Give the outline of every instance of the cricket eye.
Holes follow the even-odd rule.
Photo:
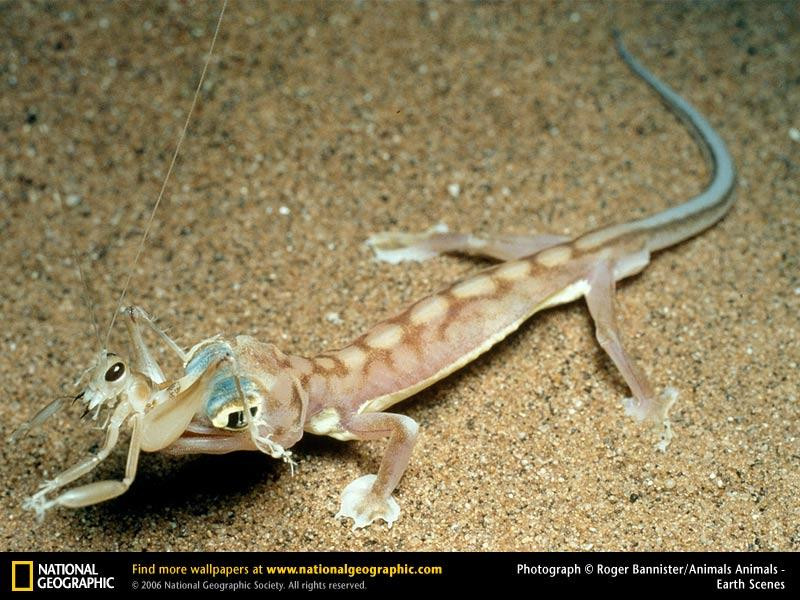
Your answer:
[[[125,365],[121,362],[117,362],[108,369],[105,374],[105,380],[109,382],[113,382],[118,380],[123,375],[125,371]]]

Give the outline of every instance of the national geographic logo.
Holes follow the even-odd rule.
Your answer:
[[[111,576],[104,576],[98,572],[97,565],[93,563],[51,563],[27,561],[11,561],[11,590],[16,592],[40,590],[99,590],[104,589],[111,590],[115,589],[115,578]]]
[[[12,583],[11,591],[33,591],[33,561],[12,561],[11,565],[12,571],[11,581]]]

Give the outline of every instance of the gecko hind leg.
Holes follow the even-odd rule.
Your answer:
[[[660,440],[656,447],[664,452],[672,439],[672,430],[667,413],[677,398],[678,392],[672,387],[667,388],[657,396],[651,383],[623,346],[615,309],[615,282],[612,265],[605,261],[593,269],[589,277],[590,290],[586,293],[586,300],[591,315],[595,323],[597,340],[617,367],[631,390],[633,397],[623,400],[625,412],[640,422],[647,421],[653,422],[661,427]]]
[[[551,234],[509,235],[499,235],[485,239],[469,234],[450,232],[445,224],[439,224],[421,233],[393,232],[384,232],[372,235],[366,242],[373,250],[378,260],[394,264],[405,261],[422,261],[446,253],[452,253],[483,257],[501,261],[518,259],[535,253],[550,247],[569,241],[569,237]]]
[[[408,416],[392,413],[363,413],[349,417],[343,424],[347,432],[362,440],[377,439],[390,436],[390,440],[377,474],[366,475],[356,479],[344,488],[341,495],[341,506],[334,518],[352,518],[354,522],[353,529],[364,527],[379,519],[383,519],[390,528],[400,513],[400,507],[392,495],[408,464],[418,433],[418,424]]]

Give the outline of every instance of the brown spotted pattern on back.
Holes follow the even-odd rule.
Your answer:
[[[346,402],[350,408],[359,406],[371,399],[412,387],[453,364],[527,317],[546,299],[568,286],[584,274],[584,262],[570,245],[564,244],[522,259],[499,264],[453,284],[447,288],[415,303],[398,315],[379,323],[346,347],[311,358],[311,372],[304,376],[312,407],[330,406],[332,402]]]

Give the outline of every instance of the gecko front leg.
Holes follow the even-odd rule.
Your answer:
[[[418,424],[412,419],[404,415],[382,412],[355,414],[341,420],[341,424],[346,432],[361,440],[377,439],[389,436],[390,440],[377,474],[366,475],[356,479],[344,488],[341,495],[341,506],[335,518],[352,518],[354,522],[353,529],[364,527],[379,519],[383,519],[390,527],[399,516],[400,508],[392,493],[402,476],[408,464],[418,433]]]

